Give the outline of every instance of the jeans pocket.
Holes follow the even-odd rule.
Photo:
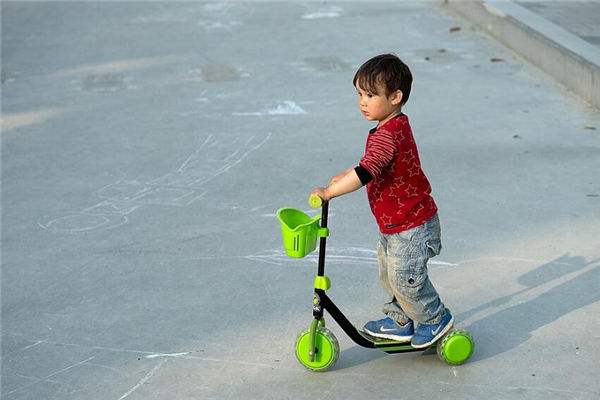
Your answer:
[[[417,269],[411,269],[409,270],[399,270],[395,271],[395,286],[398,291],[404,296],[412,298],[416,297],[420,291],[427,277],[427,273],[423,270]]]
[[[432,258],[440,254],[442,247],[441,241],[436,239],[432,240],[430,240],[425,243],[428,255],[428,258]]]

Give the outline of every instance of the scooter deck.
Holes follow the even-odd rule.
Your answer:
[[[378,338],[370,335],[362,329],[357,329],[360,334],[366,339],[374,343],[375,347],[389,354],[397,353],[412,352],[421,352],[425,351],[429,349],[433,346],[435,346],[435,342],[433,345],[426,348],[415,348],[408,342],[403,342],[382,338]]]

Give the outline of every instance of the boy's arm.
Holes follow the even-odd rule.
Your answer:
[[[336,197],[355,191],[362,187],[363,183],[357,173],[355,168],[350,168],[343,173],[334,176],[326,188],[317,188],[312,191],[311,194],[315,194],[325,201],[328,201]]]
[[[351,171],[354,168],[349,168],[343,172],[332,177],[329,183],[329,185],[330,185],[338,181]]]

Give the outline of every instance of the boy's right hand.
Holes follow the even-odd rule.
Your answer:
[[[319,197],[325,202],[330,201],[326,192],[327,188],[315,188],[309,195],[309,197],[313,195],[315,195]]]

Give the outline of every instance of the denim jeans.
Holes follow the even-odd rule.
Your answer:
[[[427,324],[438,324],[445,313],[445,307],[427,275],[427,260],[437,255],[441,252],[441,232],[439,219],[437,214],[428,221],[417,227],[394,234],[381,234],[378,246],[379,279],[382,286],[390,296],[390,300],[383,305],[383,312],[401,325],[411,321]]]

